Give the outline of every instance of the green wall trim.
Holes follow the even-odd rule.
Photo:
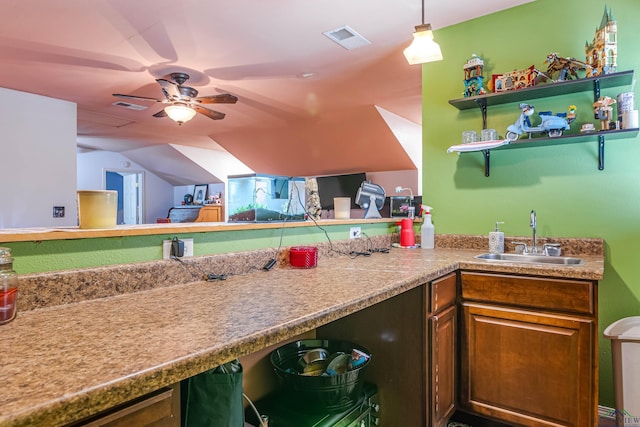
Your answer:
[[[162,259],[162,240],[170,240],[174,237],[194,239],[194,256],[198,256],[278,247],[282,236],[282,247],[327,242],[327,236],[319,227],[291,227],[262,229],[150,235],[117,237],[56,240],[5,243],[1,245],[11,248],[14,259],[14,268],[20,274],[46,272],[144,262]],[[358,224],[366,235],[373,236],[390,234],[395,224],[387,222]],[[332,241],[348,239],[350,225],[321,225]]]

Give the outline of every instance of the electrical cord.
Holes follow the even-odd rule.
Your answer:
[[[268,427],[268,421],[265,421],[265,420],[259,412],[253,403],[245,393],[243,391],[242,396],[246,399],[256,415],[259,423],[259,427]]]
[[[293,184],[287,201],[287,209],[284,216],[282,216],[283,222],[281,229],[278,247],[275,251],[274,257],[267,260],[265,264],[262,266],[262,270],[266,271],[270,271],[277,263],[282,246],[284,230],[288,215],[290,213],[293,200],[293,188],[298,188]],[[280,191],[275,193],[281,194],[285,184],[288,181],[283,181],[280,187]]]
[[[321,226],[312,215],[310,215],[304,204],[301,199],[299,190],[295,187],[297,192],[298,202],[302,208],[305,213],[307,217],[313,221],[315,226],[323,232],[329,244],[329,248],[330,252],[334,252],[339,254],[353,258],[360,256],[370,256],[374,253],[389,253],[390,248],[374,248],[371,239],[364,233],[361,234],[366,237],[367,241],[369,244],[369,249],[360,252],[356,251],[345,252],[334,248],[331,240],[326,229]]]
[[[242,276],[247,275],[257,270],[263,269],[259,267],[253,266],[249,267],[246,272],[241,274],[231,273],[225,273],[217,274],[208,272],[201,268],[198,264],[184,261],[181,258],[172,256],[171,259],[177,261],[187,269],[192,275],[195,278],[202,281],[220,281],[225,280],[231,276]],[[190,271],[189,267],[192,267],[198,270],[202,275],[197,275]]]
[[[305,205],[302,200],[300,192],[296,185],[292,185],[289,193],[286,214],[291,214],[291,207],[294,202],[294,190],[298,203],[307,217],[312,220],[315,226],[323,232],[329,244],[329,251],[354,259],[360,256],[368,257],[375,253],[389,253],[390,248],[380,248],[374,247],[372,240],[366,233],[362,232],[362,237],[366,239],[367,246],[364,251],[351,251],[347,252],[334,248],[330,237],[327,230],[319,224],[314,217],[310,215]],[[180,258],[172,255],[170,258],[179,262],[189,270],[187,267],[191,266],[197,269],[203,275],[198,277],[190,270],[191,275],[205,281],[217,281],[226,280],[229,276],[234,275],[242,276],[251,273],[256,270],[269,271],[277,265],[277,260],[282,248],[284,231],[287,220],[287,215],[284,215],[280,234],[278,247],[276,248],[274,257],[268,260],[260,267],[251,266],[244,274],[235,274],[227,273],[217,274],[207,272],[198,265],[194,263],[187,263]],[[280,189],[280,194],[284,186],[284,181]]]

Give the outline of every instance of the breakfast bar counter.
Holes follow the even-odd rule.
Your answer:
[[[374,253],[369,256],[348,256],[320,257],[316,268],[296,269],[282,263],[273,270],[231,274],[224,280],[190,282],[22,311],[13,322],[0,327],[3,340],[0,374],[3,384],[0,396],[0,426],[61,426],[80,420],[119,404],[173,384],[236,358],[256,352],[391,298],[458,269],[507,272],[538,276],[600,280],[603,274],[603,254],[580,255],[587,262],[583,265],[567,266],[488,262],[473,257],[485,251],[476,249],[439,248],[432,250],[392,248],[388,253]]]

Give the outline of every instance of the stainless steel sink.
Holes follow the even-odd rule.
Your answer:
[[[510,262],[531,263],[542,264],[565,265],[582,265],[586,262],[583,259],[574,257],[554,256],[537,255],[517,254],[510,254],[502,253],[504,254],[485,253],[480,255],[475,256],[475,258],[491,261],[503,261]]]

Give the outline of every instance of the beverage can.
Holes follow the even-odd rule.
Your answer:
[[[635,110],[635,92],[625,92],[617,95],[617,101],[618,121],[620,122],[622,121],[623,113],[626,112]]]

